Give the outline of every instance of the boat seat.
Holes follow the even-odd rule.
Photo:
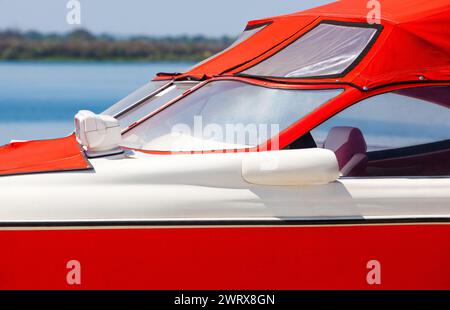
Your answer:
[[[360,129],[352,127],[333,127],[330,131],[324,143],[324,148],[331,150],[336,154],[340,170],[343,176],[361,176],[365,175],[367,163],[367,146],[363,135]]]

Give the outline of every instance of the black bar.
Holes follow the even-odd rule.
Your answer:
[[[37,306],[43,305],[63,307],[72,306],[102,306],[107,305],[128,307],[133,305],[156,306],[170,306],[181,307],[192,306],[205,309],[218,306],[222,307],[228,305],[232,306],[241,305],[264,305],[268,307],[295,305],[322,305],[326,306],[339,305],[351,305],[356,306],[369,305],[373,306],[392,305],[428,305],[432,303],[450,305],[450,291],[20,291],[1,291],[0,296],[0,306],[12,305]]]

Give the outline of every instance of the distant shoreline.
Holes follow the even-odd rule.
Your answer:
[[[65,34],[44,34],[37,32],[23,32],[11,30],[0,31],[0,61],[46,61],[50,62],[71,61],[103,61],[126,62],[132,61],[143,62],[166,62],[170,61],[181,62],[192,62],[199,61],[221,51],[232,43],[233,38],[229,37],[212,38],[201,36],[152,37],[140,36],[125,38],[119,38],[109,35],[96,35],[84,30],[78,30]]]

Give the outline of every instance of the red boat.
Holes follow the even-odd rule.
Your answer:
[[[182,73],[161,73],[146,85],[99,115],[83,110],[75,116],[75,134],[56,140],[13,142],[0,148],[0,246],[0,289],[154,289],[182,290],[370,289],[450,289],[450,94],[450,0],[389,0],[371,1],[343,0],[302,12],[249,22],[242,35],[230,48]]]

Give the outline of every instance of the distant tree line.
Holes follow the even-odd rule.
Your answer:
[[[23,32],[12,30],[0,31],[0,60],[69,60],[73,59],[86,60],[137,60],[160,61],[197,61],[208,57],[224,49],[232,43],[233,38],[229,37],[212,38],[201,36],[177,36],[157,37],[137,36],[125,38],[120,38],[105,34],[101,35],[95,35],[85,30],[78,30],[65,34],[43,34],[35,31]]]

